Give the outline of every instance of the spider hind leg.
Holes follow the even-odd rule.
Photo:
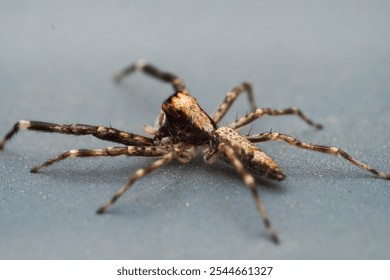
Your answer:
[[[270,132],[272,133],[268,133],[256,134],[247,136],[247,139],[252,142],[278,141],[283,141],[293,146],[303,149],[339,156],[347,160],[354,165],[374,174],[379,177],[383,179],[390,180],[390,175],[383,172],[377,170],[357,160],[344,151],[336,147],[319,145],[312,144],[303,142],[296,139],[291,136],[279,133],[274,133]]]
[[[263,202],[256,188],[255,184],[255,180],[253,176],[248,172],[243,164],[237,156],[233,148],[227,144],[223,143],[220,143],[217,148],[218,152],[216,153],[223,153],[229,160],[235,168],[236,170],[241,176],[245,183],[251,191],[253,197],[255,201],[257,209],[269,236],[270,236],[272,240],[275,244],[279,244],[279,239],[277,234],[275,230],[273,229]]]

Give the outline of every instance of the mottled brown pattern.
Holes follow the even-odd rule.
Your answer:
[[[279,242],[278,235],[272,226],[263,202],[256,188],[254,176],[263,176],[276,180],[282,180],[286,177],[276,162],[262,151],[253,143],[271,141],[282,141],[299,148],[340,156],[353,164],[374,174],[383,179],[390,180],[390,176],[358,161],[341,149],[334,147],[310,144],[298,140],[288,135],[273,132],[243,136],[235,130],[265,115],[275,116],[284,115],[296,115],[308,124],[319,129],[323,127],[305,116],[300,109],[294,107],[285,109],[256,108],[254,101],[252,86],[248,81],[230,90],[212,118],[201,108],[194,97],[192,97],[181,79],[174,74],[163,71],[146,62],[141,60],[124,69],[115,76],[115,81],[119,82],[128,75],[136,71],[141,71],[162,81],[170,83],[175,91],[169,98],[164,101],[157,122],[156,129],[145,125],[145,132],[153,136],[153,138],[146,137],[104,126],[94,126],[82,124],[72,124],[68,125],[26,120],[18,121],[6,135],[0,143],[0,151],[5,145],[20,129],[52,133],[59,133],[71,135],[90,135],[100,139],[125,145],[120,147],[110,147],[103,149],[83,149],[67,151],[31,169],[33,173],[67,158],[84,157],[110,157],[123,155],[130,156],[159,157],[153,163],[136,171],[131,177],[113,196],[97,210],[98,215],[103,213],[122,196],[124,192],[138,180],[175,159],[183,163],[191,161],[197,154],[200,149],[203,154],[204,161],[210,164],[219,159],[229,162],[241,177],[250,190],[261,218],[270,237],[275,244]],[[252,111],[226,127],[217,126],[235,101],[243,92],[247,92]]]
[[[263,152],[256,146],[245,137],[233,129],[228,127],[221,127],[215,131],[216,138],[221,142],[233,148],[236,155],[250,172],[257,176],[265,176],[271,179],[279,180],[283,180],[285,177],[278,164],[270,157]]]

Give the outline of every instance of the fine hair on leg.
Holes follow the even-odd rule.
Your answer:
[[[97,210],[97,214],[101,214],[105,212],[107,209],[109,207],[117,201],[126,191],[129,187],[133,185],[134,182],[140,179],[148,174],[153,171],[167,164],[172,161],[175,157],[175,152],[171,151],[160,159],[157,160],[148,166],[137,170],[133,175],[117,192],[112,198],[105,203]]]
[[[236,121],[227,126],[234,129],[238,129],[252,122],[257,119],[262,117],[265,115],[273,116],[290,115],[295,115],[297,116],[309,125],[314,127],[318,129],[322,129],[322,125],[313,121],[305,115],[304,115],[300,109],[293,107],[291,108],[284,109],[280,110],[271,108],[258,108],[252,112],[249,113],[242,117]]]
[[[90,135],[100,139],[125,145],[136,145],[138,146],[153,145],[153,139],[139,135],[115,129],[110,127],[100,126],[94,126],[83,124],[69,124],[69,125],[27,120],[19,120],[5,136],[0,143],[0,150],[2,150],[7,142],[21,129],[40,132],[55,133],[65,134],[78,136],[85,135]]]
[[[129,146],[125,147],[110,147],[103,149],[83,149],[71,150],[63,153],[48,160],[41,165],[35,167],[30,170],[33,174],[37,172],[43,168],[68,158],[83,157],[110,157],[123,155],[130,156],[137,156],[152,157],[163,156],[169,152],[170,147],[166,146]]]
[[[170,83],[175,91],[183,91],[187,89],[183,81],[175,74],[161,70],[158,68],[148,63],[144,60],[139,60],[138,62],[134,63],[127,67],[122,70],[114,76],[114,81],[118,83],[125,77],[131,74],[136,71],[141,71],[159,80]]]
[[[283,141],[293,146],[303,149],[339,156],[347,160],[354,165],[372,173],[386,180],[390,180],[390,175],[372,168],[372,167],[362,163],[354,158],[344,151],[336,147],[320,145],[318,145],[302,142],[291,136],[279,133],[274,133],[271,132],[267,133],[255,134],[247,136],[247,139],[252,142],[278,141]]]
[[[253,176],[247,171],[242,163],[236,155],[232,147],[224,143],[220,143],[218,146],[218,152],[223,153],[230,161],[235,168],[237,172],[241,176],[245,183],[251,191],[252,195],[255,200],[256,206],[259,213],[263,221],[265,227],[269,235],[274,243],[279,243],[279,239],[276,232],[273,228],[270,221],[264,205],[258,192],[255,185],[255,180]]]
[[[256,107],[254,99],[252,85],[249,81],[245,81],[240,85],[235,87],[230,91],[226,94],[226,96],[222,102],[219,106],[217,110],[214,114],[213,117],[214,122],[218,124],[222,119],[228,111],[234,102],[241,94],[241,93],[246,92],[248,96],[248,100],[250,104],[251,108],[251,111],[255,111]]]

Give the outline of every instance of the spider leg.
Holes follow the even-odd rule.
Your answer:
[[[244,166],[235,153],[232,147],[224,143],[220,143],[218,146],[218,152],[222,152],[230,161],[235,168],[238,173],[240,174],[244,181],[251,191],[252,195],[255,200],[256,206],[261,217],[263,221],[265,227],[269,235],[275,244],[279,242],[279,240],[276,232],[271,225],[269,218],[264,205],[258,192],[255,185],[255,180],[253,176],[246,170]]]
[[[101,214],[105,212],[107,208],[116,202],[118,198],[120,198],[129,187],[136,181],[140,179],[148,174],[153,171],[167,164],[172,161],[175,157],[175,151],[171,151],[163,156],[162,158],[155,161],[151,164],[148,166],[144,168],[138,169],[133,175],[117,192],[112,198],[105,203],[97,210],[97,214]]]
[[[213,116],[213,120],[218,124],[225,115],[233,103],[241,93],[246,92],[248,95],[249,102],[251,106],[251,110],[254,111],[256,107],[255,105],[253,93],[252,85],[249,81],[245,81],[241,85],[234,87],[231,91],[227,93],[225,98],[222,102],[217,110],[214,114]]]
[[[112,128],[101,126],[94,126],[82,124],[72,124],[68,125],[51,123],[37,121],[21,120],[14,124],[12,129],[8,132],[0,143],[0,150],[3,149],[7,141],[15,135],[20,129],[24,129],[42,132],[57,133],[67,134],[74,135],[91,135],[100,139],[113,142],[120,143],[125,145],[148,146],[153,145],[153,140],[149,138],[139,135],[122,131]]]
[[[281,110],[269,108],[258,108],[252,112],[247,114],[236,121],[227,126],[234,129],[237,129],[244,126],[265,115],[275,116],[286,115],[296,115],[308,124],[315,127],[315,128],[320,129],[322,128],[322,125],[314,122],[305,115],[304,115],[300,109],[294,107],[290,108],[284,109]]]
[[[125,68],[114,76],[114,81],[119,82],[126,76],[131,74],[136,71],[141,71],[153,77],[162,81],[167,82],[171,84],[175,91],[181,91],[186,90],[186,87],[182,80],[176,75],[172,73],[161,70],[143,60],[140,60],[136,62]]]
[[[63,153],[48,160],[41,165],[37,166],[31,169],[31,173],[35,173],[48,166],[68,158],[81,157],[92,157],[111,156],[109,157],[122,155],[131,156],[135,156],[154,157],[166,155],[169,151],[168,152],[169,147],[165,146],[129,146],[125,147],[110,147],[103,149],[83,149],[73,150],[67,151]]]
[[[353,164],[382,178],[390,181],[390,175],[379,171],[367,165],[362,163],[351,156],[344,151],[336,147],[310,144],[300,141],[288,135],[277,133],[262,133],[260,134],[256,134],[247,136],[247,139],[252,142],[278,141],[283,141],[291,145],[304,149],[334,155],[339,156],[347,160]]]

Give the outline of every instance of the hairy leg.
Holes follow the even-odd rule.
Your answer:
[[[97,210],[97,214],[101,214],[105,212],[107,209],[109,207],[117,201],[125,192],[128,188],[132,186],[134,182],[142,178],[151,172],[167,164],[172,161],[175,157],[175,152],[171,151],[160,159],[157,160],[148,166],[144,168],[138,169],[133,175],[117,192],[110,200],[105,203]]]
[[[186,90],[186,87],[182,80],[176,75],[172,73],[161,70],[143,60],[139,60],[138,62],[134,63],[129,66],[125,68],[114,76],[114,81],[119,82],[125,77],[131,74],[136,71],[141,71],[153,77],[162,81],[167,82],[171,84],[175,91],[181,91]]]
[[[222,102],[217,110],[214,114],[213,116],[213,120],[218,124],[222,119],[225,115],[231,106],[241,93],[246,92],[248,95],[248,99],[251,106],[251,111],[254,111],[256,107],[255,104],[253,94],[252,86],[250,82],[246,81],[241,84],[241,85],[234,87],[231,91],[227,93],[225,98]]]
[[[63,153],[48,160],[44,163],[31,169],[31,173],[35,173],[43,168],[68,158],[81,157],[103,157],[121,156],[119,155],[133,156],[156,157],[166,155],[169,151],[170,147],[166,146],[128,146],[126,147],[110,147],[103,149],[83,149],[71,150]]]
[[[2,150],[7,142],[21,129],[31,130],[40,132],[57,133],[80,136],[78,135],[91,135],[100,139],[104,140],[118,143],[126,145],[134,145],[138,146],[153,145],[153,140],[149,138],[139,135],[122,131],[112,128],[101,126],[94,126],[82,124],[73,124],[67,125],[36,121],[23,120],[16,122],[12,129],[8,132],[0,143],[0,150]]]
[[[232,123],[227,126],[234,129],[237,129],[244,126],[265,115],[275,116],[288,115],[296,115],[308,124],[315,127],[315,128],[320,129],[322,128],[322,125],[314,122],[305,115],[304,115],[300,109],[293,107],[291,108],[283,109],[281,110],[269,108],[259,108],[252,112],[244,116],[235,122]]]
[[[263,202],[262,201],[257,191],[255,184],[255,180],[253,176],[247,171],[242,163],[236,155],[232,147],[221,142],[218,147],[218,152],[222,152],[230,161],[235,168],[237,172],[241,175],[245,183],[251,191],[252,195],[255,200],[256,206],[261,217],[263,221],[265,227],[269,235],[275,244],[279,242],[279,240],[276,232],[273,228],[271,224]]]
[[[367,165],[362,163],[351,156],[344,151],[336,147],[310,144],[300,141],[288,135],[277,133],[273,133],[271,132],[269,133],[256,134],[247,136],[247,139],[253,142],[278,141],[283,141],[289,144],[299,148],[339,156],[347,160],[353,164],[378,176],[386,180],[390,180],[390,175],[379,171]]]

